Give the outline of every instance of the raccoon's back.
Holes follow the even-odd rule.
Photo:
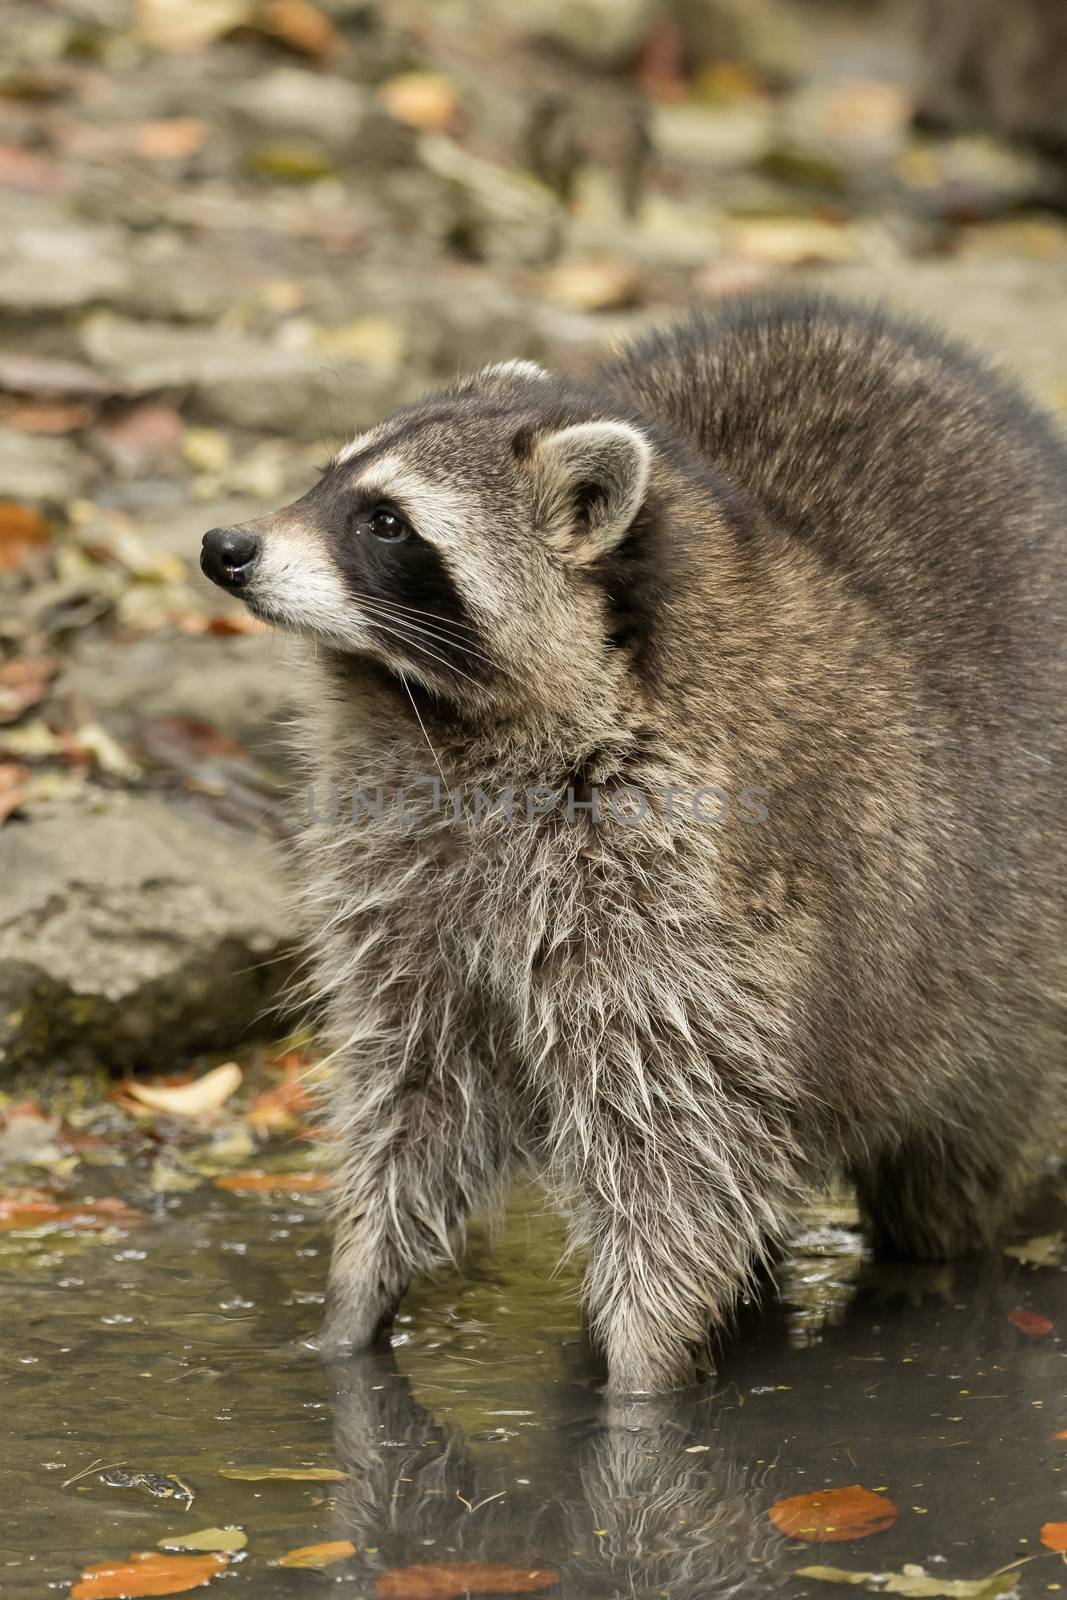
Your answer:
[[[912,651],[920,668],[951,683],[971,679],[1009,698],[1015,688],[1050,708],[1067,679],[1067,449],[1042,413],[980,359],[927,329],[875,311],[814,296],[763,296],[731,302],[716,316],[701,317],[639,343],[604,374],[694,445],[716,469],[726,472],[787,537],[804,543],[883,618],[895,641]]]

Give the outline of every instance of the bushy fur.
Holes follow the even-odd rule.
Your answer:
[[[642,342],[584,386],[506,367],[468,381],[364,437],[290,517],[343,562],[356,559],[325,526],[326,508],[387,458],[404,494],[444,510],[431,533],[465,613],[437,635],[478,641],[461,677],[393,638],[368,651],[320,645],[305,738],[317,795],[415,782],[435,766],[448,786],[595,788],[763,790],[766,821],[708,826],[653,799],[639,825],[560,808],[538,819],[440,814],[414,825],[388,813],[305,830],[301,857],[319,1000],[331,1042],[331,1118],[340,1164],[326,1342],[357,1347],[372,1341],[414,1276],[449,1257],[466,1218],[531,1164],[571,1210],[574,1242],[587,1253],[587,1311],[616,1391],[662,1390],[691,1380],[696,1356],[771,1255],[807,1187],[842,1169],[854,1176],[873,1235],[890,1251],[939,1258],[989,1245],[1048,1144],[1067,1031],[1067,851],[1064,846],[1067,548],[1067,462],[1049,425],[984,365],[928,332],[830,301],[746,300]],[[570,502],[543,473],[559,431],[605,420],[651,446],[640,509],[616,526],[632,483],[573,482]]]

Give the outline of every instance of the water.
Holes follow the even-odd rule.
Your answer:
[[[794,1575],[810,1564],[880,1572],[919,1562],[932,1576],[981,1578],[1019,1559],[1023,1595],[1067,1591],[1064,1557],[1042,1549],[1040,1526],[1067,1517],[1067,1380],[1067,1272],[1061,1263],[1035,1269],[1003,1257],[964,1266],[892,1269],[868,1264],[847,1214],[825,1207],[795,1244],[776,1300],[747,1311],[711,1385],[664,1403],[605,1406],[601,1370],[582,1336],[573,1269],[554,1274],[562,1233],[531,1195],[518,1196],[495,1248],[477,1230],[464,1270],[418,1286],[407,1299],[390,1348],[328,1370],[300,1342],[318,1320],[327,1255],[320,1196],[237,1195],[208,1186],[155,1199],[155,1215],[138,1228],[76,1238],[0,1235],[0,1310],[5,1426],[0,1587],[5,1600],[65,1592],[86,1564],[153,1548],[170,1534],[236,1524],[249,1542],[210,1586],[267,1600],[315,1593],[328,1584],[370,1598],[382,1573],[414,1563],[489,1561],[559,1573],[550,1595],[596,1600],[839,1594],[832,1583]],[[806,1545],[777,1533],[767,1511],[779,1497],[854,1483],[886,1493],[900,1508],[896,1525],[865,1540]],[[292,1548],[350,1539],[356,1553],[319,1572],[271,1565]],[[192,1491],[192,1504],[100,1478],[101,1467],[171,1477]],[[224,1468],[338,1468],[342,1481],[239,1481]],[[1053,1182],[1031,1229],[1045,1234],[1067,1226],[1067,1209]],[[1010,1319],[1020,1309],[1052,1319],[1052,1331],[1026,1331]]]

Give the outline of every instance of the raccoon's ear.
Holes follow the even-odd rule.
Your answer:
[[[577,563],[591,562],[617,545],[624,537],[645,500],[653,454],[649,442],[636,427],[621,421],[599,421],[579,424],[533,439],[526,459],[535,486],[535,525],[548,544]]]

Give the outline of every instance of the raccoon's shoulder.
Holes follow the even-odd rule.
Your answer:
[[[640,340],[613,363],[603,376],[627,390],[793,527],[804,523],[817,505],[823,522],[836,505],[844,516],[862,507],[876,526],[880,504],[890,519],[921,492],[935,492],[946,511],[964,490],[973,501],[1062,504],[1067,491],[1067,444],[1039,408],[989,362],[930,326],[872,307],[817,294],[767,294],[734,299],[712,314],[700,314]]]

